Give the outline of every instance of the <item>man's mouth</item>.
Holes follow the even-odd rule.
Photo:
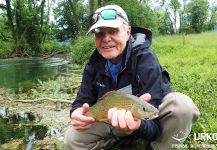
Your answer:
[[[104,46],[101,48],[106,49],[110,49],[116,47],[114,46]]]

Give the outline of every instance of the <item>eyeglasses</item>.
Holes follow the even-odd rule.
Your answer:
[[[99,29],[95,29],[95,31],[93,32],[95,35],[95,37],[99,39],[100,38],[106,37],[104,36],[107,34],[111,35],[111,36],[116,34],[116,32],[117,34],[119,30],[115,28],[108,28],[103,30]]]
[[[123,20],[124,18],[124,22],[125,20],[127,24],[128,22],[129,21],[118,12],[114,9],[105,9],[100,12],[96,12],[98,13],[93,14],[93,21],[94,25],[98,20],[99,19],[99,15],[105,20],[115,20],[117,17],[118,16],[122,18]]]

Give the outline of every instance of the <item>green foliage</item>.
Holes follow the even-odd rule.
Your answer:
[[[171,0],[170,3],[170,5],[174,12],[176,12],[179,8],[180,10],[181,5],[179,1],[180,0]]]
[[[208,13],[208,1],[206,0],[193,0],[187,5],[188,19],[189,23],[190,23],[192,31],[198,33],[203,32],[201,31],[205,31],[207,30],[206,25],[205,21],[206,22],[207,21]]]
[[[12,50],[14,45],[11,39],[12,37],[11,38],[11,33],[6,24],[6,19],[4,17],[0,16],[0,58],[4,58],[9,56]]]
[[[14,46],[15,45],[11,42],[3,41],[0,40],[0,58],[6,58],[10,56],[10,52],[11,53]]]
[[[61,45],[56,42],[51,41],[47,41],[42,45],[41,50],[41,54],[48,54],[54,52],[65,52],[69,51],[70,47],[69,49],[69,46],[67,46]]]
[[[172,34],[174,33],[172,21],[170,19],[170,13],[167,11],[163,13],[158,13],[158,30],[161,35]]]
[[[112,0],[114,1],[109,1],[109,4],[116,4],[120,6],[124,9],[128,16],[128,18],[130,22],[131,26],[137,26],[147,28],[151,30],[155,33],[158,33],[157,28],[158,28],[157,21],[157,14],[146,4],[148,3],[142,3],[136,0],[124,0],[126,1],[120,0]]]
[[[217,116],[217,100],[216,102],[217,94],[217,78],[216,80],[217,72],[217,32],[208,32],[201,34],[194,34],[185,36],[185,43],[183,46],[183,37],[178,35],[170,36],[158,37],[153,40],[153,48],[157,55],[162,65],[169,71],[172,81],[172,86],[175,91],[184,93],[190,96],[199,108],[201,114],[199,119],[194,126],[191,135],[194,133],[200,133],[204,132],[211,133],[215,133],[217,130],[216,120]],[[187,142],[191,143],[195,143],[193,136],[190,136]],[[208,141],[205,143],[212,143],[215,141]]]
[[[41,49],[41,45],[48,37],[50,33],[51,27],[48,23],[49,23],[49,13],[50,7],[46,5],[46,0],[39,2],[35,0],[17,0],[15,1],[6,1],[5,10],[6,8],[5,13],[3,13],[5,19],[4,23],[4,25],[5,23],[7,28],[2,28],[4,29],[3,33],[7,33],[5,31],[10,30],[9,34],[11,35],[9,36],[3,36],[5,37],[9,37],[9,40],[13,41],[15,46],[13,50],[13,56],[38,55]],[[0,38],[2,32],[0,30]]]
[[[95,45],[93,36],[87,35],[81,35],[83,36],[79,36],[73,43],[72,48],[72,59],[73,63],[79,64],[83,64],[86,63],[92,53],[95,48]]]
[[[7,25],[6,24],[6,19],[1,16],[0,17],[0,40],[7,41],[11,39],[11,33]]]
[[[58,76],[58,77],[54,79],[50,79],[46,81],[44,81],[38,80],[38,82],[32,89],[27,92],[22,94],[22,99],[39,99],[44,97],[48,97],[54,99],[64,100],[69,99],[74,99],[80,86],[81,78],[82,78],[82,74],[83,68],[82,70],[81,66],[75,65],[70,65],[69,67],[71,68],[70,71],[62,76]]]
[[[76,37],[79,33],[79,32],[75,25],[75,20],[73,19],[71,10],[70,10],[68,2],[64,1],[60,1],[58,4],[58,5],[54,10],[54,15],[55,19],[54,26],[58,29],[56,33],[55,32],[55,37],[58,39],[63,40]],[[88,8],[83,5],[83,0],[75,0],[77,1],[73,1],[73,3],[75,6],[75,10],[79,19],[80,23],[80,24],[82,27],[82,29],[86,29],[87,31],[88,21],[87,9]]]
[[[209,30],[213,30],[215,25],[217,25],[217,6],[212,6],[211,8],[211,12],[210,16],[211,16],[209,21],[208,24],[208,28]]]

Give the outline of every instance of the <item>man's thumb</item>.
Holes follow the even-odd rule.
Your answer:
[[[82,114],[84,114],[89,111],[89,104],[88,103],[84,103],[82,107]]]

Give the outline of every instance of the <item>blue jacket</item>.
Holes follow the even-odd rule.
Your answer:
[[[81,85],[76,99],[72,105],[72,110],[71,108],[70,114],[77,108],[82,106],[83,103],[89,103],[90,106],[94,105],[97,101],[97,99],[103,96],[107,92],[113,90],[117,90],[125,87],[131,85],[132,93],[134,95],[140,96],[145,93],[151,93],[151,99],[150,103],[156,107],[158,107],[162,99],[166,94],[170,92],[170,79],[168,74],[161,66],[156,56],[150,47],[152,39],[152,34],[149,30],[141,28],[132,28],[132,32],[125,49],[122,64],[121,70],[118,75],[115,81],[112,81],[112,78],[108,70],[106,63],[107,60],[100,55],[97,50],[95,50],[85,67]],[[155,140],[161,133],[161,127],[160,123],[158,119],[152,120],[142,120],[141,125],[139,129],[133,133],[136,137],[140,137],[149,141]]]

